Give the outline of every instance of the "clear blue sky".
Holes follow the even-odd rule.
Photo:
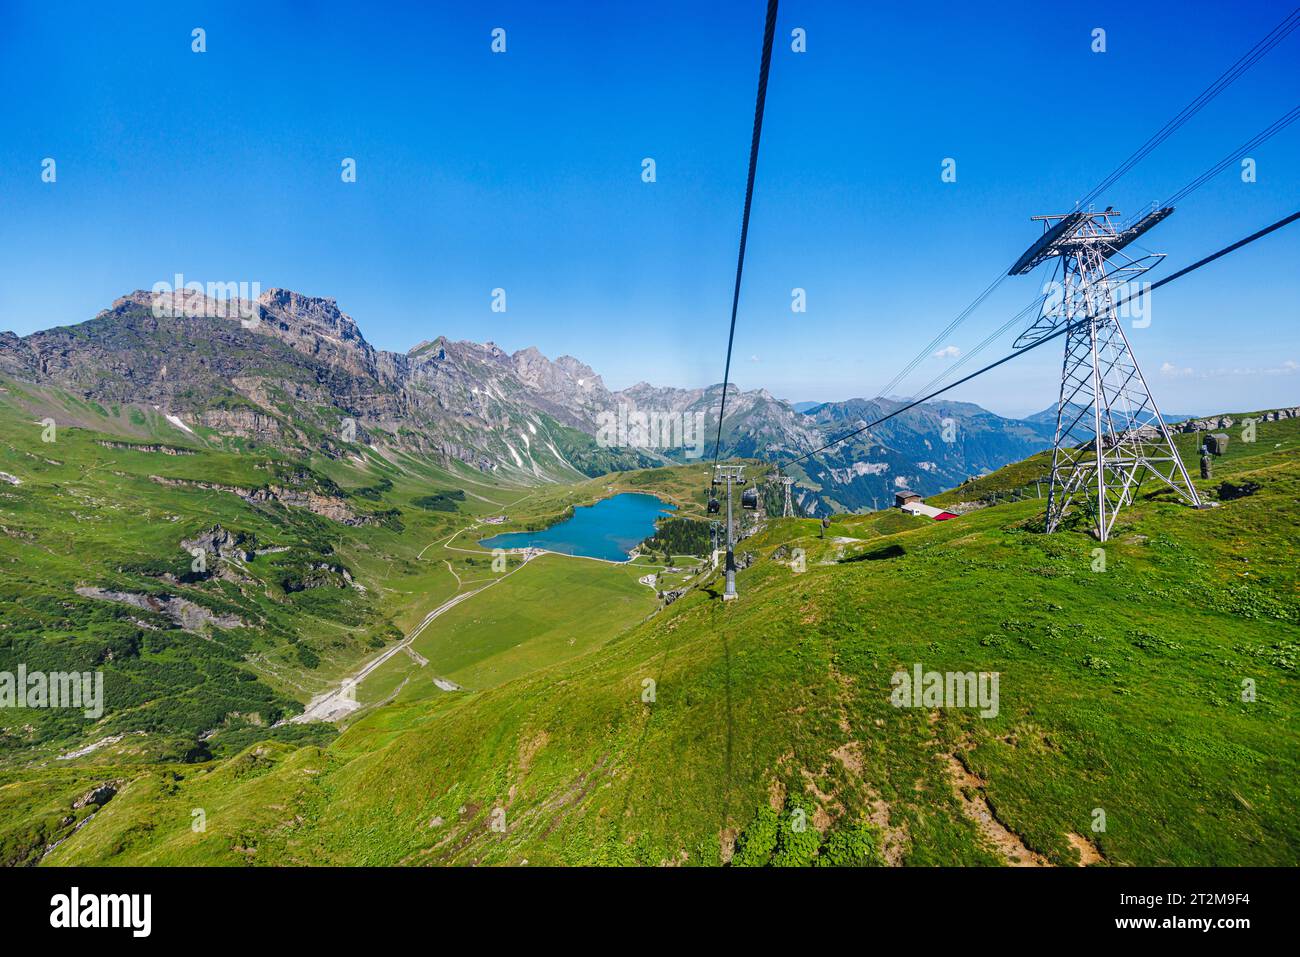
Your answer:
[[[720,381],[763,15],[762,1],[703,3],[156,3],[122,7],[5,0],[0,12],[0,327],[21,333],[88,319],[122,293],[172,278],[253,282],[335,297],[376,345],[401,351],[438,334],[579,356],[618,388],[639,380],[690,387]],[[778,27],[732,380],[794,400],[872,395],[1036,236],[1032,213],[1064,211],[1287,14],[1291,2],[1183,3],[874,4],[786,1]],[[1130,334],[1167,413],[1300,403],[1300,225],[1157,292],[1151,327]],[[1300,101],[1300,35],[1298,31],[1101,198],[1125,211],[1165,197]],[[1155,278],[1300,207],[1300,122],[1257,151],[1258,183],[1243,184],[1235,167],[1197,192],[1145,244],[1170,256]],[[1005,413],[1031,412],[1054,402],[1061,357],[1051,346],[956,394]],[[1034,295],[1034,279],[1011,279],[948,343],[966,350]],[[897,393],[919,388],[949,360],[929,358]],[[790,312],[790,290],[807,289],[808,313]],[[507,53],[489,51],[492,28],[507,29]],[[342,158],[357,159],[358,182],[340,182]],[[191,28],[207,30],[207,53],[191,53]],[[57,159],[57,183],[41,183],[42,158]],[[790,52],[792,28],[807,30],[807,53]],[[1107,30],[1107,53],[1090,52],[1092,28]],[[492,288],[506,288],[508,312],[490,311]],[[943,158],[957,159],[957,183],[940,182]],[[656,159],[658,182],[641,182],[642,158]]]

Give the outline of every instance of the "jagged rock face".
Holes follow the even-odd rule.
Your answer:
[[[589,429],[594,426],[601,412],[614,409],[616,401],[597,374],[590,367],[571,356],[562,356],[552,363],[533,346],[515,353],[511,357],[512,368],[523,383],[537,395],[561,411],[565,417],[560,420],[579,428]]]
[[[13,333],[8,331],[0,333],[0,374],[23,377],[30,367],[26,357],[30,354],[25,342]]]
[[[115,781],[101,784],[86,792],[71,805],[74,810],[83,808],[92,804],[101,807],[109,802],[117,793],[120,782]]]
[[[22,377],[47,382],[96,400],[157,405],[174,412],[193,411],[215,397],[249,390],[231,388],[234,380],[286,384],[303,398],[328,402],[332,391],[347,393],[357,362],[321,365],[321,349],[307,349],[300,335],[278,334],[270,321],[248,329],[236,318],[211,318],[203,311],[219,312],[227,307],[214,304],[188,309],[197,315],[155,316],[151,293],[137,292],[120,299],[88,323],[46,330],[7,344],[2,353]]]
[[[486,471],[505,470],[529,477],[571,480],[585,474],[569,462],[560,425],[581,429],[586,417],[563,404],[563,387],[549,396],[531,389],[517,374],[510,356],[494,345],[434,340],[404,355],[375,349],[333,299],[312,297],[272,288],[252,302],[219,303],[194,292],[163,296],[158,310],[152,293],[138,291],[120,299],[86,324],[45,330],[23,338],[6,333],[0,340],[0,374],[51,385],[95,401],[135,404],[231,435],[295,450],[313,448],[339,455],[347,442],[393,446],[447,461],[458,459]],[[550,382],[565,378],[539,353],[531,371]]]
[[[387,364],[381,369],[376,350],[366,341],[352,318],[341,312],[333,298],[308,297],[288,290],[274,288],[262,293],[257,300],[259,320],[256,328],[278,338],[300,353],[313,357],[356,378],[393,383],[395,368]]]
[[[203,633],[211,626],[227,629],[246,627],[244,623],[238,616],[230,614],[221,615],[215,614],[206,608],[181,597],[169,595],[153,596],[105,589],[93,586],[78,586],[75,590],[77,594],[87,598],[124,604],[143,610],[163,615],[171,619],[180,628],[195,633]]]

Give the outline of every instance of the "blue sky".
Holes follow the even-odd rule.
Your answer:
[[[248,281],[336,298],[375,345],[400,351],[440,334],[581,357],[617,388],[638,381],[692,387],[721,380],[763,14],[762,1],[707,3],[136,4],[129,15],[106,6],[7,1],[0,16],[0,328],[22,333],[88,319],[122,293],[172,279]],[[1029,215],[1064,211],[1285,16],[1290,3],[866,4],[786,0],[778,26],[732,379],[796,401],[871,396],[1028,245],[1039,229]],[[1150,326],[1129,334],[1165,412],[1203,412],[1300,403],[1300,226],[1294,226],[1156,293]],[[1165,197],[1300,102],[1299,30],[1101,197],[1126,212]],[[1258,182],[1245,184],[1234,167],[1189,198],[1145,243],[1170,255],[1153,279],[1292,212],[1300,205],[1300,122],[1256,151]],[[1049,346],[954,394],[1004,413],[1029,413],[1055,402],[1060,356]],[[1035,279],[1012,278],[944,344],[966,351],[1034,296]],[[917,390],[952,360],[928,357],[896,393]],[[807,289],[807,313],[790,312],[792,287]],[[506,54],[490,52],[492,28],[506,29]],[[192,28],[206,29],[207,53],[191,53]],[[340,181],[342,158],[356,158],[357,182]],[[656,159],[657,183],[641,182],[642,158]],[[807,53],[789,50],[794,27],[806,29]],[[1106,29],[1107,52],[1090,52],[1093,28]],[[941,183],[941,161],[957,160],[957,182]],[[41,182],[43,158],[57,160],[57,182]],[[490,310],[495,287],[506,289],[507,312]]]

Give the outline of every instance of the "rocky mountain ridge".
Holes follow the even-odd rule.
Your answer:
[[[141,290],[122,297],[86,323],[49,329],[23,337],[0,333],[0,374],[64,390],[87,401],[152,407],[193,439],[215,434],[251,443],[344,456],[352,443],[459,462],[521,481],[560,481],[617,470],[713,456],[722,384],[690,389],[657,387],[645,382],[611,391],[592,367],[569,355],[550,360],[533,346],[510,354],[492,342],[453,341],[440,335],[402,354],[374,348],[335,300],[273,287],[251,301],[219,300],[191,291],[159,296]],[[1041,449],[1052,437],[1043,424],[1001,418],[969,403],[928,403],[794,468],[801,503],[811,513],[871,507],[903,485],[927,495]],[[853,399],[798,411],[766,390],[729,387],[721,453],[787,462],[899,405],[891,399]],[[609,442],[610,422],[634,423]],[[649,429],[635,427],[638,416],[650,416]]]

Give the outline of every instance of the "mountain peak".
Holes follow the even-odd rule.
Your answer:
[[[321,297],[305,295],[296,291],[278,287],[274,287],[261,292],[256,301],[263,306],[272,305],[278,305],[287,307],[306,308],[314,307],[337,310],[337,300],[333,297]]]

